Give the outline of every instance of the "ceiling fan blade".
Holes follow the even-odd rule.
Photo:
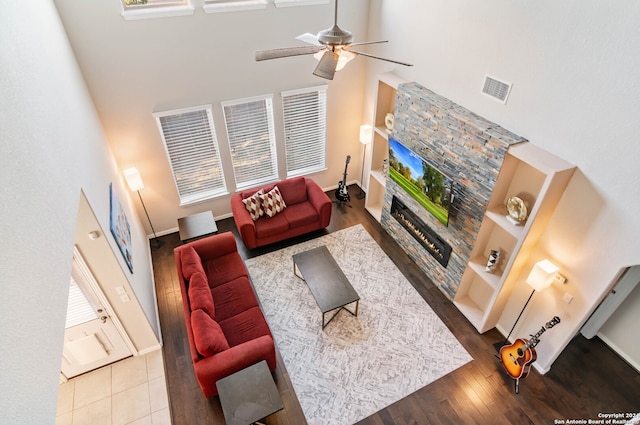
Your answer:
[[[313,45],[321,45],[318,41],[317,35],[316,35],[309,33],[305,33],[296,37],[296,39]]]
[[[268,50],[256,51],[255,54],[255,60],[259,61],[279,58],[302,55],[314,54],[325,48],[325,46],[319,45],[312,45],[310,46],[305,46],[285,48],[281,48]]]
[[[377,56],[371,55],[367,53],[360,52],[354,51],[350,49],[345,49],[343,50],[348,51],[358,55],[360,55],[376,59],[394,63],[406,66],[414,66],[411,64],[407,63],[390,59],[384,58]]]
[[[386,43],[389,41],[387,40],[383,40],[379,41],[374,41],[362,42],[352,43],[347,46],[353,46],[365,45],[374,44]]]
[[[315,75],[326,79],[333,80],[334,75],[338,64],[339,54],[329,50],[327,50],[320,59],[318,64],[313,73]]]

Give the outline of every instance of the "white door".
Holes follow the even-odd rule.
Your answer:
[[[69,298],[61,370],[64,377],[68,379],[119,360],[132,355],[135,350],[116,318],[112,313],[101,290],[76,247],[74,253],[72,271],[70,282]]]

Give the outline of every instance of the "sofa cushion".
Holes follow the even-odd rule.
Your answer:
[[[214,288],[219,285],[223,284],[242,276],[248,276],[248,272],[240,255],[236,251],[228,254],[206,260],[203,265],[205,270],[208,282],[210,288]]]
[[[279,214],[271,218],[264,218],[255,222],[255,232],[258,239],[266,238],[287,232],[289,229],[289,223],[283,214]]]
[[[230,348],[229,344],[220,325],[202,310],[194,310],[191,316],[191,325],[194,337],[194,341],[197,350],[203,357],[208,357]]]
[[[190,281],[188,290],[189,304],[192,312],[200,309],[206,312],[210,317],[215,318],[215,313],[214,302],[211,290],[203,273],[197,272],[192,275]]]
[[[298,227],[314,223],[319,221],[319,216],[317,211],[309,202],[291,205],[282,213],[289,223],[291,228]]]
[[[274,217],[278,213],[282,211],[286,208],[286,205],[279,190],[278,186],[275,186],[272,190],[262,195],[259,195],[264,213],[269,217]]]
[[[249,309],[258,306],[258,302],[250,282],[248,278],[244,276],[212,289],[211,292],[215,300],[216,310],[216,317],[212,316],[218,321],[222,321]]]
[[[252,195],[242,200],[247,210],[250,214],[251,218],[255,221],[259,218],[265,214],[260,197],[262,195],[264,195],[264,190],[260,189]]]
[[[201,272],[206,277],[205,271],[200,257],[193,247],[191,246],[187,248],[182,250],[181,257],[182,272],[185,279],[189,280],[194,273]]]
[[[271,335],[268,325],[259,307],[256,306],[241,313],[219,322],[220,326],[227,337],[228,344],[232,347],[265,335]]]
[[[278,182],[278,187],[281,194],[288,207],[289,206],[299,203],[307,201],[307,191],[306,182],[304,177],[297,177],[289,179]]]

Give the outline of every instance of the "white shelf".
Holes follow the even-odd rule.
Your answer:
[[[381,185],[385,186],[386,184],[386,178],[382,170],[376,170],[372,169],[371,171],[370,169],[370,176],[380,183]]]
[[[382,205],[380,204],[378,205],[370,205],[364,208],[378,221],[381,221],[382,209]]]
[[[504,212],[486,211],[485,216],[505,230],[515,238],[520,238],[524,230],[526,222],[524,222],[518,225],[513,224],[506,216],[506,208]]]
[[[390,133],[385,126],[385,116],[389,113],[394,113],[398,85],[407,81],[392,73],[385,73],[378,76],[373,120],[374,132],[371,145],[369,152],[368,188],[365,201],[365,207],[376,220],[380,221],[381,219],[386,183],[386,178],[382,171],[382,166],[384,159],[388,159],[388,141]]]
[[[490,273],[485,271],[486,266],[476,262],[469,262],[468,267],[470,267],[477,276],[484,281],[491,287],[498,290],[500,284],[501,274],[496,271],[495,273]]]
[[[511,146],[505,157],[466,269],[453,302],[481,334],[493,328],[497,322],[516,282],[520,280],[523,267],[527,260],[527,254],[537,242],[537,237],[545,228],[576,167],[527,142]],[[507,218],[506,201],[510,196],[519,196],[527,204],[529,215],[523,223],[515,224]],[[496,270],[492,273],[487,273],[484,269],[489,252],[494,249],[500,250],[501,256]]]

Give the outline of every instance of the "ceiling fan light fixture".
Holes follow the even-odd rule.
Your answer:
[[[335,51],[338,55],[338,62],[335,71],[339,71],[344,68],[347,63],[357,56],[356,54],[340,48],[335,49]],[[323,49],[313,55],[316,60],[320,61],[327,49]]]
[[[339,55],[338,64],[335,71],[339,71],[344,68],[345,65],[354,58],[355,58],[356,54],[353,53],[345,50],[340,49],[339,51]]]

